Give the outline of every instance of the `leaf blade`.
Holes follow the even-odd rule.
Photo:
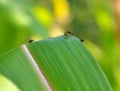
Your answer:
[[[68,91],[66,90],[73,91],[112,91],[112,89],[106,77],[96,61],[87,50],[84,46],[80,40],[72,36],[73,37],[69,37],[65,38],[65,36],[61,36],[63,37],[52,38],[54,39],[48,39],[41,41],[35,42],[28,45],[28,47],[36,60],[39,66],[42,70],[49,82],[53,87],[56,91]]]

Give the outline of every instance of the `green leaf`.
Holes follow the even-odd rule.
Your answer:
[[[0,86],[0,91],[22,91],[18,89],[10,80],[6,78],[2,75],[0,75],[0,83],[1,81]]]
[[[43,91],[43,88],[36,73],[28,60],[21,49],[20,48],[16,48],[16,49],[9,51],[11,52],[5,53],[6,54],[0,56],[0,74],[4,75],[5,76],[13,82],[14,82],[19,89],[21,89],[21,91]]]
[[[59,36],[61,37],[51,38],[35,42],[29,43],[27,45],[28,49],[24,44],[21,48],[17,48],[1,56],[0,57],[0,74],[2,74],[12,80],[21,90],[26,91],[53,91],[51,90],[58,91],[113,91],[104,73],[94,58],[88,51],[84,46],[84,44],[77,38],[73,36]],[[50,90],[46,90],[46,88],[44,87],[48,85],[49,89]],[[42,76],[38,74],[40,74],[41,71]]]
[[[37,42],[34,42],[28,45],[28,47],[33,56],[34,57],[45,76],[48,80],[52,87],[57,91],[112,91],[112,89],[106,77],[98,64],[94,58],[88,51],[80,40],[73,36],[69,37],[70,36],[61,36],[63,37],[51,38],[53,39],[49,38],[48,39]]]

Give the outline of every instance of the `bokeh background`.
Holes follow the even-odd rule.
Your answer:
[[[10,50],[23,44],[28,42],[28,40],[32,39],[35,41],[49,37],[53,37],[61,35],[63,35],[65,31],[70,31],[74,32],[74,35],[85,40],[84,43],[86,46],[98,61],[100,64],[112,86],[114,90],[115,91],[120,91],[120,0],[0,0],[0,54],[2,54]]]

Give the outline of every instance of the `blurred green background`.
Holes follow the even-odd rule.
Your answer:
[[[90,0],[92,1],[86,0],[0,0],[0,54],[2,54],[8,51],[13,48],[17,47],[27,42],[28,42],[28,40],[32,39],[36,41],[43,38],[59,36],[64,34],[64,31],[70,31],[74,32],[74,35],[85,40],[84,43],[86,46],[88,48],[98,61],[102,67],[102,68],[107,76],[114,90],[115,91],[120,91],[120,38],[120,27],[119,29],[120,21],[120,0]]]

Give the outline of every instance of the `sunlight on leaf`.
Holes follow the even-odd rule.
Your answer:
[[[15,86],[15,84],[8,79],[2,75],[0,75],[0,91],[20,91],[22,90],[18,89],[19,88]]]

